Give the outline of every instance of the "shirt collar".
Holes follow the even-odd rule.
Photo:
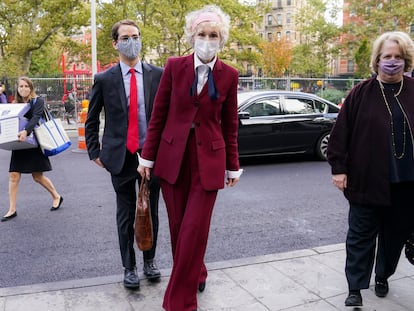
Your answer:
[[[120,60],[120,64],[122,75],[125,76],[129,73],[130,66],[126,64],[121,61]],[[140,60],[139,60],[134,67],[135,71],[142,74],[142,64]]]
[[[195,52],[194,55],[194,69],[201,65],[208,65],[212,71],[216,62],[217,58],[217,56],[214,57],[212,61],[206,64],[202,62],[201,61],[196,54]]]

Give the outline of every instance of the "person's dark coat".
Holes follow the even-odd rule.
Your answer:
[[[390,115],[384,102],[379,83],[374,77],[358,84],[349,94],[345,100],[331,133],[328,146],[328,161],[331,166],[332,174],[347,174],[347,187],[344,192],[345,197],[352,203],[356,204],[389,205],[390,201],[390,122]],[[410,130],[407,134],[413,137],[414,123],[414,79],[404,76],[403,94],[397,97],[406,113]]]

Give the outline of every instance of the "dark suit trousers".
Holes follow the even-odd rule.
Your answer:
[[[161,187],[168,213],[173,259],[173,266],[171,276],[164,297],[163,308],[168,311],[188,311],[197,309],[197,292],[199,282],[204,282],[208,274],[204,264],[204,260],[213,208],[217,195],[217,191],[207,191],[202,188],[200,179],[196,146],[194,133],[191,133],[188,141],[179,176],[176,184],[172,185],[161,179]]]
[[[412,205],[412,194],[414,191],[414,183],[400,183],[391,186],[391,206],[370,206],[350,204],[349,217],[349,227],[346,242],[346,262],[345,271],[348,282],[349,289],[354,290],[365,289],[369,287],[370,279],[375,261],[375,275],[379,277],[388,279],[396,270],[405,241],[410,233],[413,229],[412,221],[414,218],[414,209]]]
[[[129,269],[133,269],[136,265],[136,261],[134,247],[135,238],[134,233],[134,224],[138,189],[141,178],[137,171],[138,163],[137,155],[127,151],[124,165],[120,173],[116,175],[111,175],[113,187],[116,193],[117,210],[116,214],[119,243],[123,267]],[[154,259],[157,242],[158,226],[158,208],[160,187],[158,178],[152,176],[150,183],[150,206],[153,229],[153,245],[151,249],[143,252],[143,256],[144,260]]]

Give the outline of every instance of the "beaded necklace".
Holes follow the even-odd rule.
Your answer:
[[[391,132],[392,140],[393,153],[394,157],[398,159],[402,159],[404,157],[406,149],[406,119],[404,111],[398,98],[401,92],[403,87],[403,84],[404,78],[401,82],[400,88],[399,88],[398,92],[394,94],[394,97],[397,103],[403,114],[403,144],[402,151],[400,155],[397,154],[395,140],[394,124],[393,119],[393,115],[388,102],[385,95],[384,90],[384,86],[380,80],[378,79],[380,86],[381,91],[385,104],[390,115]]]

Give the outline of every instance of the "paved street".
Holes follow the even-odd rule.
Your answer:
[[[78,139],[74,136],[72,150],[51,158],[54,170],[47,174],[64,197],[62,208],[54,214],[49,211],[50,198],[44,190],[32,181],[30,175],[23,175],[18,198],[18,218],[0,225],[1,244],[0,255],[3,269],[0,275],[0,287],[5,287],[115,275],[122,273],[115,222],[115,200],[109,174],[89,161],[85,152],[76,152]],[[241,181],[235,188],[222,190],[219,195],[214,213],[206,257],[206,262],[212,262],[264,255],[344,242],[347,209],[345,201],[337,190],[330,183],[328,163],[305,158],[292,160],[277,158],[242,162],[245,172]],[[164,203],[160,207],[160,222],[159,243],[157,249],[157,262],[162,269],[169,269],[171,264],[168,227]],[[8,196],[7,192],[9,151],[0,150],[0,185],[0,211],[6,213],[8,206]],[[140,255],[137,268],[141,269]]]

